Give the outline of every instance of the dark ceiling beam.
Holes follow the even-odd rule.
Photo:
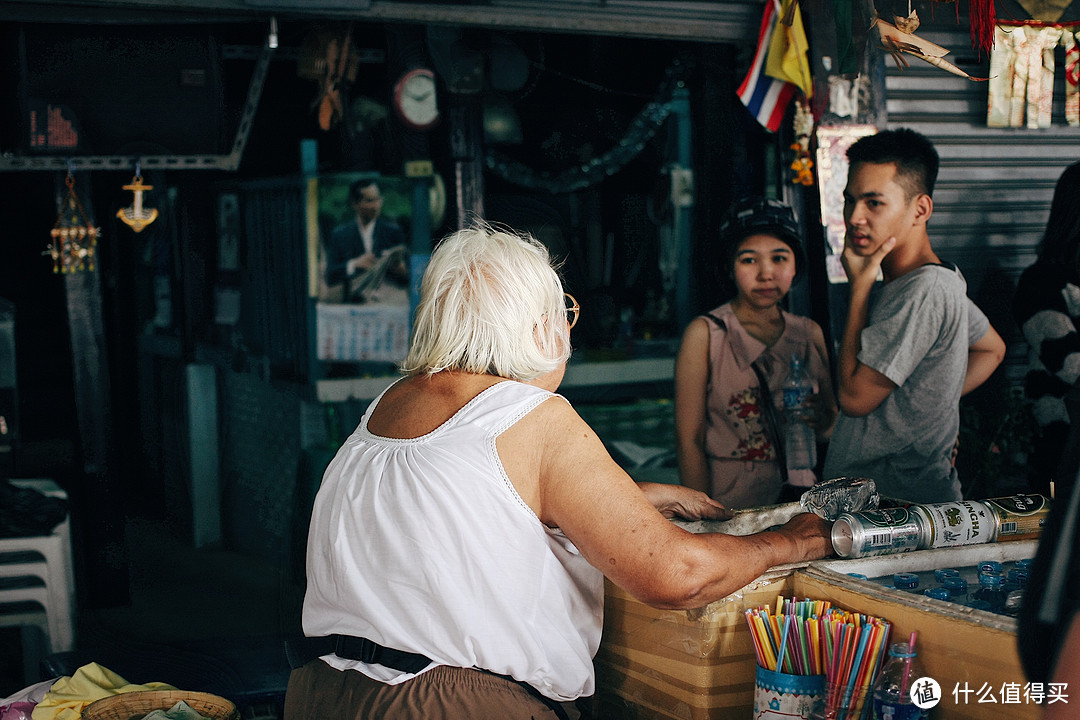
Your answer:
[[[42,22],[140,23],[173,22],[247,22],[263,19],[272,14],[297,20],[344,19],[376,22],[468,26],[525,31],[605,35],[706,42],[751,43],[759,21],[760,4],[751,0],[712,1],[704,0],[534,0],[491,0],[485,3],[463,1],[455,3],[388,0],[124,0],[67,0],[60,2],[27,0],[0,5],[0,19]]]
[[[692,41],[741,42],[753,34],[757,23],[753,17],[760,14],[760,6],[750,2],[676,2],[624,0],[608,0],[601,4],[594,2],[565,3],[540,0],[494,1],[490,5],[399,2],[375,2],[361,16],[381,20],[500,28],[578,34],[593,34]]]
[[[194,24],[248,22],[261,21],[272,13],[232,0],[217,3],[180,1],[174,2],[130,2],[106,0],[47,2],[39,0],[22,0],[18,2],[0,1],[0,21],[51,24],[137,25],[142,24]]]

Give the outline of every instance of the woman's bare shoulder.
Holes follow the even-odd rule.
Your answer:
[[[475,397],[503,379],[492,376],[463,373],[438,373],[434,375],[411,376],[398,381],[385,392],[368,421],[368,428],[372,433],[386,437],[407,439],[421,436],[430,432],[444,423]]]

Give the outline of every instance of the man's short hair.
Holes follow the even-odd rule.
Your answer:
[[[448,369],[528,381],[554,370],[570,357],[570,341],[562,283],[551,261],[547,248],[530,235],[479,223],[445,237],[434,250],[423,276],[408,355],[400,369],[410,375],[432,374]]]
[[[939,156],[931,141],[919,132],[906,128],[900,128],[882,131],[859,139],[848,148],[847,157],[851,166],[859,163],[894,164],[897,170],[897,181],[904,189],[908,200],[919,194],[933,195],[940,162]]]
[[[359,202],[362,198],[362,191],[371,186],[379,187],[376,179],[372,178],[363,178],[353,182],[350,186],[349,193],[349,202]]]

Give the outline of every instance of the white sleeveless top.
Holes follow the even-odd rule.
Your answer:
[[[515,491],[496,452],[496,438],[542,402],[557,395],[519,382],[503,381],[482,392],[434,431],[416,439],[390,439],[368,432],[368,418],[383,396],[377,398],[326,470],[314,504],[307,549],[307,589],[303,609],[303,630],[308,637],[341,634],[365,637],[387,647],[425,655],[436,665],[481,668],[529,683],[548,698],[563,701],[594,693],[593,658],[600,641],[603,613],[603,577],[559,530],[548,529]],[[339,670],[354,669],[380,681],[395,685],[415,675],[330,655],[322,659]]]

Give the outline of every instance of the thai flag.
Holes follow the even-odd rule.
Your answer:
[[[779,4],[776,0],[766,0],[756,53],[750,68],[738,91],[739,98],[761,125],[771,132],[776,132],[779,128],[788,105],[797,89],[794,84],[774,78],[766,74],[765,69],[772,36],[777,24]]]

